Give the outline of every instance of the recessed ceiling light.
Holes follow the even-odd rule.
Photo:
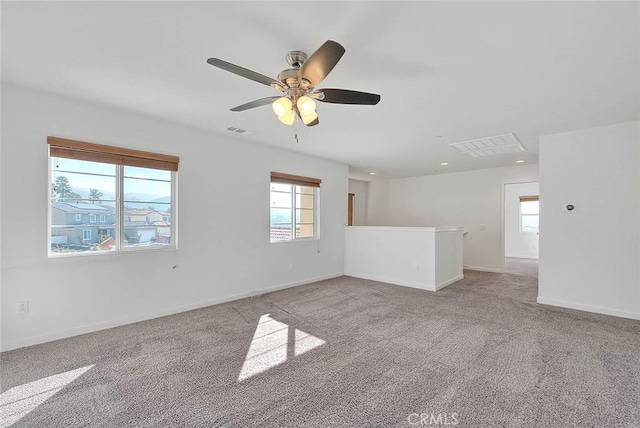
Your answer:
[[[376,175],[376,172],[369,172],[369,175]]]
[[[441,162],[440,165],[443,166],[447,166],[450,164],[447,162]]]
[[[526,161],[522,160],[517,160],[514,162],[519,163],[523,163]]]

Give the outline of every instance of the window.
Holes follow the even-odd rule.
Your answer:
[[[520,196],[520,232],[539,232],[539,197],[537,196]]]
[[[81,214],[75,214],[75,221],[80,222],[78,221],[82,221],[82,217]]]
[[[317,219],[317,203],[320,184],[320,179],[297,176],[282,173],[272,172],[270,187],[270,242],[289,241],[299,239],[317,238],[318,234]]]
[[[175,214],[175,181],[179,158],[171,156],[57,138],[48,136],[50,155],[50,167],[51,193],[49,222],[51,255],[145,249],[168,248],[175,247],[175,224],[137,221],[140,212],[165,212],[170,219]],[[98,218],[101,224],[95,233],[67,221],[67,212],[89,211],[89,223],[96,223]],[[76,221],[80,220],[80,214],[75,214]]]

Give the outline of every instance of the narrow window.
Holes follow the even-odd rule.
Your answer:
[[[520,196],[520,232],[539,232],[539,196],[535,195],[536,196]]]
[[[270,194],[270,241],[275,242],[314,238],[318,238],[317,215],[317,207],[321,180],[313,178],[273,172],[271,173]]]

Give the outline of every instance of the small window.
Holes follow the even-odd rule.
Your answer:
[[[532,232],[539,233],[539,197],[537,196],[520,196],[520,232]]]
[[[49,136],[51,193],[49,226],[51,255],[93,252],[119,251],[124,249],[175,248],[175,225],[169,221],[161,224],[156,222],[131,221],[132,212],[165,212],[170,219],[175,211],[175,177],[177,173],[179,157],[171,156],[57,138]],[[90,211],[88,217],[89,223],[101,223],[95,234],[77,224],[83,217],[73,211]],[[76,223],[71,225],[67,213],[75,213]]]
[[[270,187],[270,242],[277,242],[314,238],[318,238],[317,215],[317,202],[321,180],[317,179],[272,172]]]

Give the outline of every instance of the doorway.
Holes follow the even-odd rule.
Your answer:
[[[538,278],[539,240],[539,223],[540,219],[539,204],[539,182],[525,182],[523,183],[506,183],[504,190],[504,227],[503,231],[504,243],[504,272],[513,275],[534,278]]]

